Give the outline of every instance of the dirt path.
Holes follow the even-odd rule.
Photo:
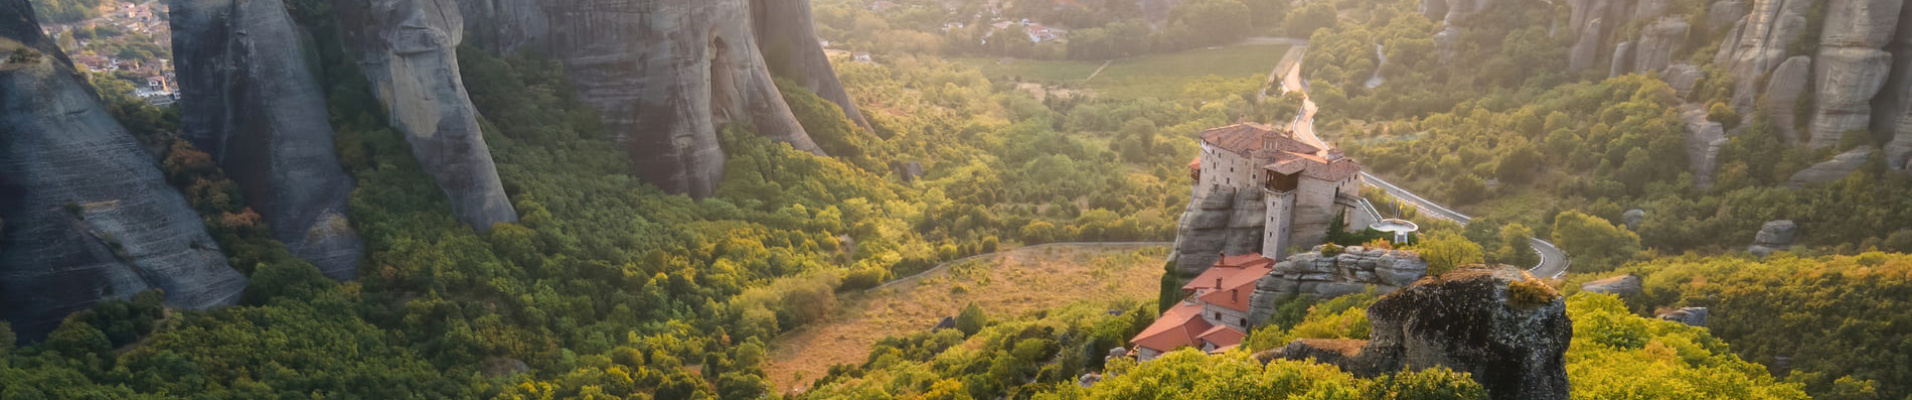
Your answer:
[[[1085,301],[1110,302],[1121,300],[1152,301],[1158,292],[1161,270],[1170,242],[1147,242],[1139,243],[1060,243],[1026,247],[948,262],[914,276],[902,278],[863,292],[845,295],[830,320],[788,333],[772,341],[766,374],[783,391],[799,390],[825,374],[830,365],[864,363],[871,346],[879,339],[930,329],[943,318],[955,315],[968,304],[976,303],[991,315],[1008,316]]]

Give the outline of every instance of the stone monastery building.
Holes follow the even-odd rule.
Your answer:
[[[1186,346],[1217,353],[1239,345],[1258,318],[1251,317],[1257,283],[1275,271],[1276,261],[1289,256],[1292,249],[1310,249],[1326,242],[1334,218],[1347,218],[1345,226],[1366,227],[1379,217],[1360,200],[1361,164],[1311,136],[1299,136],[1288,130],[1250,123],[1215,128],[1202,133],[1201,155],[1188,164],[1195,181],[1190,214],[1185,216],[1177,250],[1185,250],[1215,233],[1192,232],[1191,227],[1223,225],[1227,228],[1206,232],[1226,232],[1261,225],[1259,253],[1228,255],[1228,248],[1206,249],[1206,254],[1221,256],[1181,289],[1185,299],[1163,313],[1155,323],[1131,340],[1139,360],[1151,360],[1167,352]],[[1205,203],[1235,203],[1259,197],[1260,207],[1243,207],[1221,212],[1202,209]],[[1211,195],[1233,199],[1227,202],[1209,200]],[[1178,262],[1195,261],[1184,252]]]
[[[1345,226],[1365,227],[1374,222],[1360,209],[1361,164],[1313,137],[1299,138],[1290,131],[1259,124],[1247,123],[1212,129],[1202,133],[1202,154],[1189,165],[1196,182],[1192,199],[1203,199],[1209,194],[1226,188],[1239,192],[1260,190],[1265,206],[1265,222],[1260,253],[1276,259],[1284,258],[1289,248],[1306,249],[1324,243],[1333,218],[1340,216],[1351,219]]]

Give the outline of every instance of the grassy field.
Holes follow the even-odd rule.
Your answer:
[[[1210,49],[1200,49],[1168,54],[1160,54],[1116,60],[1092,80],[1086,81],[1101,66],[1102,62],[1072,61],[1004,60],[992,58],[960,58],[958,62],[976,67],[993,80],[1013,80],[1036,81],[1051,85],[1087,88],[1104,95],[1120,97],[1160,96],[1179,93],[1188,82],[1210,75],[1232,78],[1264,76],[1275,67],[1291,46],[1272,44],[1240,44]]]
[[[767,374],[786,393],[824,375],[831,364],[862,364],[872,344],[881,338],[928,330],[945,317],[956,315],[967,304],[976,303],[990,315],[1009,316],[1081,302],[1108,304],[1119,302],[1152,301],[1157,295],[1162,263],[1167,254],[1167,246],[1151,245],[1080,247],[1060,246],[1018,249],[959,264],[886,287],[844,296],[831,320],[788,333],[773,342]]]

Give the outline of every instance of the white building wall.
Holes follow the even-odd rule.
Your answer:
[[[1212,324],[1229,326],[1244,332],[1248,330],[1247,322],[1249,317],[1248,312],[1234,310],[1212,304],[1204,303],[1203,308],[1203,318]],[[1252,289],[1251,291],[1240,293],[1245,303],[1252,294]]]

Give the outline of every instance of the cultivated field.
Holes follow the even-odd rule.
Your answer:
[[[1017,249],[958,264],[884,287],[841,297],[842,304],[829,321],[811,325],[778,338],[773,342],[767,374],[784,392],[798,388],[824,375],[831,364],[861,364],[876,340],[930,329],[943,318],[955,315],[972,301],[992,316],[1009,316],[1081,302],[1109,304],[1121,301],[1153,301],[1157,295],[1162,265],[1168,250],[1164,245],[1087,246],[1057,245],[1048,247]]]

